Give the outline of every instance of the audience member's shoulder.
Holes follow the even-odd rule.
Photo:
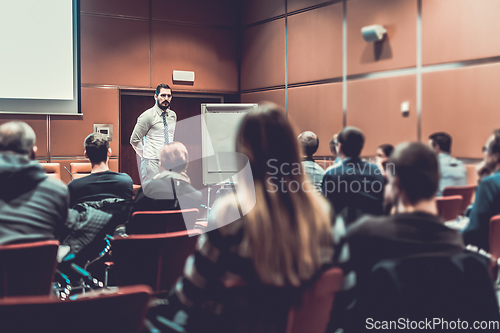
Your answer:
[[[380,229],[380,225],[381,226],[391,220],[392,216],[382,216],[364,215],[355,222],[350,226],[348,228],[347,233],[348,237],[352,237],[358,235],[364,235],[362,234],[370,233],[374,230]]]
[[[236,234],[242,226],[242,217],[235,196],[231,194],[228,194],[218,199],[217,199],[208,215],[208,224],[213,227],[218,229],[223,228],[222,233],[226,235]]]
[[[486,187],[496,187],[500,186],[500,172],[495,172],[497,173],[492,173],[492,174],[483,178],[479,184],[480,188],[481,186]]]
[[[131,177],[126,173],[118,173],[116,174],[123,178],[123,180],[127,181],[131,183],[133,183],[133,181]]]

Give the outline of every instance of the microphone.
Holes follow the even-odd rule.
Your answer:
[[[66,171],[70,174],[72,181],[74,178],[71,172],[64,166],[63,166]]]

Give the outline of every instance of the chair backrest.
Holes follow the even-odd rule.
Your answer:
[[[436,203],[439,216],[445,221],[455,220],[459,216],[462,205],[462,196],[458,195],[450,196],[436,198]]]
[[[465,252],[446,256],[426,256],[382,261],[374,266],[369,277],[365,279],[366,284],[360,285],[359,297],[356,304],[361,318],[357,325],[365,325],[366,318],[372,318],[376,320],[393,320],[399,318],[408,318],[416,321],[428,318],[441,318],[448,321],[452,318],[459,318],[463,320],[496,320],[500,317],[494,289],[488,268],[488,259],[474,253]]]
[[[472,199],[476,189],[476,185],[468,185],[466,186],[453,186],[445,187],[443,191],[443,197],[453,196],[458,195],[462,196],[462,203],[460,209],[460,214],[463,214],[471,203],[472,203]]]
[[[141,284],[145,284],[157,291],[170,289],[174,284],[178,277],[181,276],[186,258],[194,252],[195,245],[198,237],[202,232],[196,229],[162,234],[142,235],[132,235],[124,238],[116,237],[111,242],[112,250],[113,268],[115,273],[117,285],[121,286],[126,285]]]
[[[73,176],[74,179],[76,179],[84,177],[90,174],[92,169],[90,161],[85,163],[70,163],[70,171]]]
[[[193,229],[195,225],[199,212],[197,208],[191,208],[193,209],[156,211],[136,211],[132,213],[131,219],[126,226],[128,234],[149,234],[173,232]]]
[[[61,179],[61,172],[60,163],[40,163],[44,169],[47,175],[47,176],[52,177],[57,179]]]
[[[335,297],[336,293],[342,289],[343,273],[340,268],[334,267],[323,272],[317,281],[302,294],[302,301],[299,307],[294,307],[289,311],[287,325],[286,333],[300,333],[304,332],[313,333],[325,333],[330,319],[330,315]]]
[[[42,332],[103,333],[113,332],[128,333],[137,333],[142,332],[149,299],[150,288],[146,286],[121,287],[116,293],[100,293],[96,295],[83,297],[72,300],[61,301],[52,297],[44,296],[20,297],[0,299],[0,317],[1,329],[2,333],[21,332]]]
[[[497,216],[493,216],[490,220],[489,231],[489,253],[495,257],[496,258],[500,258],[500,215],[495,215]]]
[[[50,293],[57,263],[56,259],[59,241],[42,241],[40,242],[0,246],[0,297],[7,296],[46,295]]]

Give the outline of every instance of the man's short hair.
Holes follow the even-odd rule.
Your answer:
[[[383,144],[378,147],[379,148],[382,150],[386,157],[389,157],[392,153],[394,150],[394,146],[390,144]]]
[[[162,84],[164,83],[160,84],[156,87],[155,95],[159,95],[162,88],[164,89],[168,89],[172,91],[171,87],[167,84]]]
[[[308,157],[312,157],[317,150],[319,146],[319,140],[317,136],[314,132],[310,131],[306,131],[302,133],[301,133],[298,138],[300,144],[302,148],[303,153]]]
[[[36,142],[36,137],[35,133],[31,127],[24,122],[12,121],[0,125],[0,152],[12,152],[24,155],[29,155],[33,154],[33,148]]]
[[[448,133],[442,132],[437,132],[430,135],[429,138],[431,141],[433,147],[439,146],[440,150],[447,153],[451,153],[452,138]]]
[[[365,140],[364,134],[361,131],[361,130],[355,127],[346,127],[338,134],[338,141],[342,146],[342,151],[346,157],[354,158],[359,157],[363,148]]]
[[[439,165],[436,153],[431,147],[422,143],[413,142],[415,143],[403,143],[397,146],[389,159],[389,165],[393,164],[393,171],[398,178],[401,186],[404,189],[411,204],[415,204],[422,199],[431,199],[436,193],[438,189],[440,176],[439,171]]]
[[[160,163],[162,168],[166,170],[171,170],[176,172],[180,172],[184,171],[187,167],[188,159],[188,153],[187,149],[184,144],[178,142],[174,142],[169,144],[165,144],[160,150]]]
[[[84,145],[87,155],[89,159],[92,164],[99,164],[106,161],[108,157],[109,142],[106,136],[102,134],[98,133],[92,133],[86,137],[85,142],[84,140]]]

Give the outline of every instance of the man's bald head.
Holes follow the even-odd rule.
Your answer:
[[[11,152],[23,155],[26,155],[33,159],[35,158],[36,146],[35,147],[36,139],[36,135],[32,128],[27,124],[23,122],[14,121],[12,122],[8,122],[0,125],[0,152]]]
[[[177,172],[181,172],[186,170],[188,161],[188,153],[187,149],[183,143],[177,142],[173,142],[165,145],[161,148],[159,153],[160,157],[160,167],[164,170],[171,170]]]
[[[319,140],[317,136],[314,132],[310,131],[306,131],[302,133],[297,137],[302,148],[303,153],[308,157],[312,157],[317,150],[319,146]]]

